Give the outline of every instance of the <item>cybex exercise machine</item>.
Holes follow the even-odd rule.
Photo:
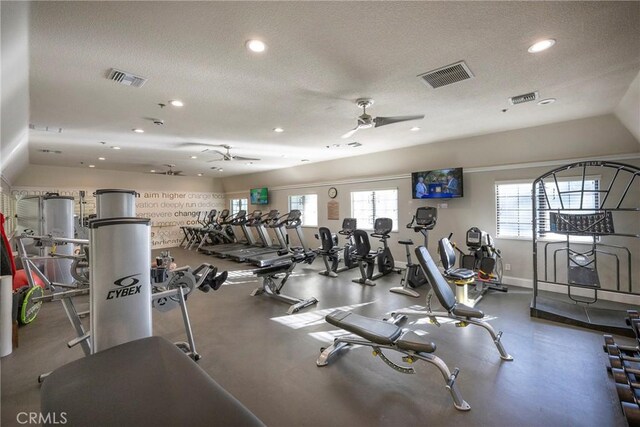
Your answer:
[[[419,265],[412,262],[410,248],[415,243],[409,238],[408,240],[400,240],[399,244],[404,245],[406,250],[407,264],[403,277],[401,280],[401,286],[391,288],[390,292],[401,294],[417,298],[421,294],[410,288],[416,288],[427,284],[427,279]],[[437,209],[433,207],[419,207],[411,221],[406,228],[411,228],[416,232],[420,232],[424,237],[424,246],[428,248],[428,233],[435,227],[437,220]]]

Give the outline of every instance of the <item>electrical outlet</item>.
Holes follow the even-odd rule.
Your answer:
[[[506,271],[511,271],[511,264],[508,264],[508,263],[504,265],[505,272]]]
[[[440,209],[446,209],[448,208],[448,204],[446,203],[439,203],[438,205],[437,203],[437,208]]]

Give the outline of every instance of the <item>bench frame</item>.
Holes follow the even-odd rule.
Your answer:
[[[406,374],[415,374],[414,368],[401,366],[388,359],[382,351],[383,349],[396,351],[404,355],[402,360],[408,363],[412,363],[417,360],[421,360],[436,366],[441,373],[444,379],[446,388],[450,393],[453,400],[454,407],[461,411],[468,411],[472,408],[463,398],[456,382],[459,371],[458,367],[454,369],[453,374],[443,360],[431,353],[420,353],[413,351],[401,349],[395,344],[384,345],[371,342],[356,335],[352,334],[350,335],[336,338],[331,346],[321,349],[321,353],[316,362],[317,366],[322,367],[328,365],[330,361],[344,349],[351,345],[359,345],[373,348],[373,355],[378,356],[389,366],[398,372]]]

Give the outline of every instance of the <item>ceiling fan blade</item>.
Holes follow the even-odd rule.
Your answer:
[[[419,120],[424,118],[424,115],[414,115],[412,116],[405,116],[383,117],[377,117],[374,119],[375,125],[374,127],[384,126],[387,125],[406,121]]]
[[[258,161],[262,159],[257,158],[253,158],[240,156],[231,156],[233,160],[250,161]]]
[[[360,129],[360,126],[357,126],[357,127],[349,131],[343,135],[342,136],[341,138],[346,139],[351,137],[354,133]]]
[[[215,162],[223,161],[225,160],[224,156],[223,158],[221,158],[209,160],[205,161],[208,163]]]

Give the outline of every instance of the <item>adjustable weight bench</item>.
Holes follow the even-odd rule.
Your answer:
[[[166,339],[158,337],[150,337],[119,345],[72,362],[54,371],[43,382],[41,392],[41,411],[45,414],[54,414],[59,417],[64,413],[66,424],[76,426],[102,425],[199,426],[265,426],[262,422],[234,397],[225,390],[184,353]]]
[[[412,375],[416,371],[411,367],[400,366],[387,358],[382,351],[384,349],[396,351],[404,355],[403,362],[412,363],[418,359],[434,365],[438,368],[444,379],[446,387],[451,394],[456,409],[463,411],[470,411],[470,406],[462,397],[456,383],[459,369],[455,368],[452,374],[443,360],[433,354],[437,345],[412,331],[403,332],[399,326],[385,321],[366,317],[342,310],[336,310],[324,318],[328,323],[352,333],[353,335],[336,338],[331,346],[321,349],[321,353],[316,363],[319,367],[326,366],[334,356],[350,344],[366,346],[373,348],[373,355],[378,356],[389,366],[399,372]]]
[[[431,285],[432,289],[427,298],[427,310],[413,310],[409,309],[396,311],[391,313],[392,318],[405,315],[416,315],[428,317],[434,325],[441,326],[436,318],[449,318],[457,321],[456,326],[461,327],[465,327],[469,325],[475,325],[483,328],[488,331],[494,343],[500,354],[501,359],[507,361],[512,361],[513,357],[507,353],[501,342],[502,331],[496,333],[495,329],[483,319],[485,315],[482,311],[457,302],[455,295],[427,250],[424,246],[418,246],[415,251],[418,261],[428,280],[427,283]],[[430,303],[432,294],[435,294],[439,302],[447,312],[432,312]]]
[[[254,273],[257,277],[262,278],[262,286],[252,291],[251,296],[264,295],[289,304],[288,314],[292,314],[297,312],[302,309],[318,303],[318,300],[314,297],[304,299],[282,294],[281,291],[298,262],[306,262],[311,257],[307,254],[297,253],[292,255],[291,260],[284,263],[258,269]]]

